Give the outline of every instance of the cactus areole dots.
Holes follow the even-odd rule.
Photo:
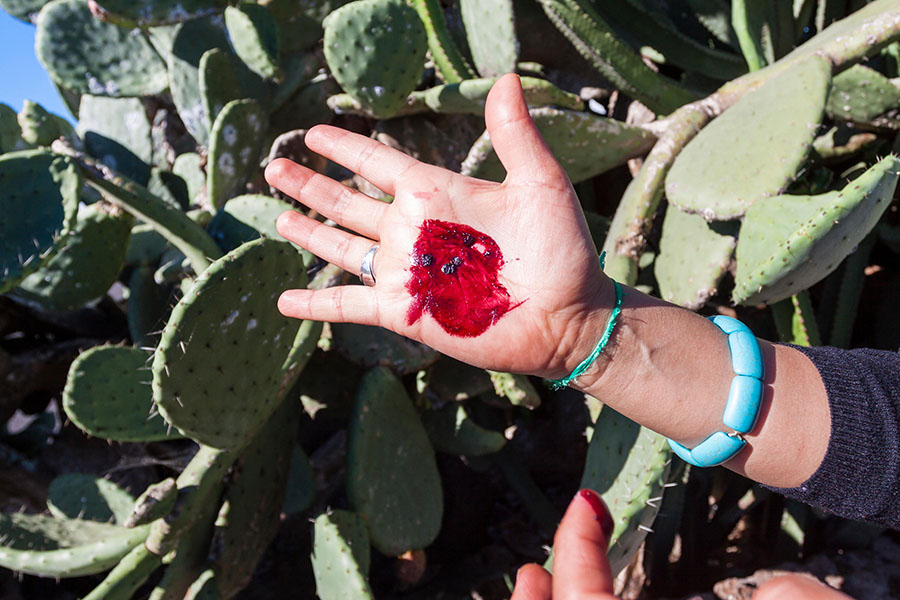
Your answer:
[[[506,313],[517,305],[511,305],[509,293],[499,281],[498,274],[504,263],[503,256],[496,242],[489,236],[466,225],[429,219],[423,222],[411,256],[410,276],[406,286],[413,299],[407,315],[407,324],[412,325],[427,311],[448,334],[463,337],[474,337],[483,333]]]

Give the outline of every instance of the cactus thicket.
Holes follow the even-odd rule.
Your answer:
[[[872,259],[897,251],[896,216],[888,208],[896,194],[900,121],[900,5],[894,0],[851,2],[650,1],[512,0],[0,0],[0,8],[35,27],[35,52],[72,113],[72,123],[28,100],[19,111],[0,103],[0,381],[16,385],[21,352],[63,341],[70,366],[59,400],[65,432],[123,444],[151,444],[146,457],[179,456],[145,468],[156,475],[137,490],[90,473],[51,472],[47,504],[0,515],[0,567],[53,578],[95,577],[75,592],[88,599],[234,598],[270,572],[285,528],[310,523],[310,586],[322,599],[442,595],[449,577],[460,590],[475,560],[454,546],[453,529],[474,517],[530,518],[549,538],[562,512],[561,483],[530,472],[574,447],[584,461],[582,485],[601,492],[616,521],[609,554],[614,573],[631,563],[645,539],[645,571],[681,537],[685,564],[696,561],[697,529],[726,538],[723,521],[762,525],[740,503],[744,484],[713,485],[721,509],[701,528],[684,497],[717,477],[684,471],[663,438],[588,398],[592,423],[561,426],[560,398],[522,374],[478,370],[384,329],[354,324],[301,322],[281,316],[275,305],[284,289],[352,284],[355,278],[278,236],[276,218],[297,205],[265,184],[262,167],[283,156],[388,203],[391,197],[304,146],[306,131],[320,122],[344,126],[443,167],[499,183],[506,175],[485,128],[484,103],[498,75],[519,72],[530,115],[577,189],[594,242],[607,252],[606,274],[690,309],[753,315],[769,303],[784,342],[851,345]],[[467,597],[484,581],[499,585],[521,563],[541,556],[525,551],[474,573]],[[5,429],[0,434],[0,457],[28,470],[55,446],[32,454],[14,447]],[[510,521],[488,524],[465,544],[499,535],[509,548]],[[29,415],[41,393],[25,393],[19,407]],[[652,533],[662,505],[665,533]],[[490,484],[467,491],[467,476]],[[98,314],[110,322],[94,332]]]

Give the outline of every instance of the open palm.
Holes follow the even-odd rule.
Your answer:
[[[578,200],[565,174],[544,143],[528,113],[517,76],[508,74],[496,83],[486,101],[485,120],[495,151],[509,174],[503,183],[481,181],[421,162],[369,138],[328,126],[316,126],[305,135],[308,148],[354,171],[395,199],[388,205],[285,159],[274,160],[265,172],[269,183],[356,234],[323,224],[294,211],[284,213],[277,222],[282,236],[356,275],[366,253],[375,243],[380,245],[374,264],[376,286],[351,285],[322,290],[289,290],[282,295],[278,308],[287,316],[333,322],[352,322],[385,327],[471,364],[492,369],[561,378],[589,353],[603,327],[602,315],[612,304],[614,291],[602,272]],[[427,220],[437,220],[470,227],[494,239],[505,260],[498,279],[509,295],[511,310],[499,317],[479,335],[463,336],[449,332],[427,311],[418,318],[410,318],[410,307],[416,303],[408,288],[412,268],[418,260],[413,249]]]

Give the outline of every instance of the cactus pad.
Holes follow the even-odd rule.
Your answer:
[[[78,519],[123,525],[130,515],[135,503],[134,497],[109,480],[82,473],[71,473],[56,477],[51,483],[48,490],[48,507],[52,515],[61,519]]]
[[[311,505],[315,492],[315,475],[308,457],[300,445],[295,445],[290,457],[290,465],[282,510],[283,514],[290,515],[304,511]]]
[[[292,210],[293,206],[285,202],[269,196],[254,194],[248,194],[229,199],[222,210],[218,212],[209,225],[208,232],[223,250],[229,251],[249,241],[262,237],[278,240],[282,239],[274,226],[279,215],[288,210]],[[304,253],[309,252],[294,246]]]
[[[168,433],[169,426],[158,416],[149,416],[152,408],[152,397],[150,387],[151,375],[148,369],[151,356],[145,351],[134,348],[114,346],[99,346],[82,353],[71,365],[63,395],[63,407],[68,418],[85,433],[108,440],[144,442],[179,438],[175,432]]]
[[[48,260],[57,247],[57,241],[66,235],[75,223],[81,186],[81,177],[75,165],[67,159],[42,150],[8,153],[0,158],[0,209],[5,216],[0,222],[0,293],[5,292]]]
[[[299,422],[301,406],[294,397],[287,397],[275,411],[235,463],[232,473],[232,480],[225,493],[224,501],[216,522],[213,544],[218,550],[215,562],[219,590],[223,597],[232,597],[249,583],[257,564],[278,530]]]
[[[143,103],[138,98],[110,98],[85,95],[81,98],[79,113],[78,133],[83,140],[88,153],[106,165],[140,184],[144,185],[148,182],[153,151],[150,126]]]
[[[215,209],[221,208],[225,203],[245,183],[248,171],[259,163],[260,147],[263,133],[266,129],[267,116],[256,101],[248,99],[229,102],[222,110],[217,117],[210,134],[210,147],[209,162],[207,166],[207,190],[210,202]]]
[[[506,443],[505,437],[499,432],[483,428],[470,418],[463,405],[456,402],[451,402],[439,409],[424,411],[422,415],[423,424],[435,449],[444,453],[469,456],[482,456],[499,451]]]
[[[415,9],[400,0],[358,0],[338,9],[325,18],[324,51],[330,70],[343,89],[378,117],[388,117],[403,106],[409,93],[415,89],[423,73],[427,41],[424,27]]]
[[[781,193],[795,177],[806,157],[821,121],[830,80],[831,66],[827,60],[814,56],[797,62],[758,88],[746,94],[730,108],[704,128],[678,155],[666,178],[665,189],[669,202],[685,212],[701,214],[708,220],[728,220],[740,217],[759,199]]]
[[[37,21],[35,49],[38,58],[56,83],[69,90],[86,94],[113,96],[140,96],[160,93],[168,87],[165,64],[142,32],[129,30],[100,21],[93,16],[86,2],[78,0],[54,0],[42,10]]]
[[[16,295],[39,303],[50,310],[62,311],[73,310],[105,295],[122,270],[131,232],[132,218],[128,214],[111,215],[104,211],[97,203],[80,210],[77,222],[72,232],[64,239],[59,250],[39,270],[25,278],[14,291]]]
[[[44,109],[41,105],[26,99],[23,104],[23,110],[16,116],[21,130],[22,139],[27,143],[33,146],[49,146],[60,134],[59,127],[51,114]]]
[[[435,362],[439,355],[436,351],[425,345],[380,327],[370,326],[348,323],[336,323],[331,325],[333,347],[355,363],[364,367],[387,366],[396,372],[402,374],[412,373],[429,366]]]
[[[612,572],[617,573],[628,564],[636,553],[658,513],[670,464],[671,452],[664,437],[640,426],[605,405],[597,420],[588,450],[584,472],[580,487],[592,489],[601,494],[612,514],[615,525],[608,554]]]
[[[363,520],[355,513],[342,510],[335,510],[318,516],[314,524],[312,565],[316,582],[317,594],[322,600],[373,600],[374,596],[370,588],[367,578],[370,560],[369,537]]]
[[[716,294],[718,282],[729,267],[736,243],[737,223],[720,223],[713,227],[701,216],[685,213],[672,206],[667,210],[663,225],[659,254],[656,259],[654,268],[660,294],[663,299],[694,310],[704,305],[708,298]]]
[[[443,506],[441,483],[432,448],[418,414],[399,380],[387,368],[379,367],[368,372],[359,386],[356,403],[349,430],[347,465],[347,492],[351,503],[366,523],[373,545],[387,556],[397,556],[405,551],[424,548],[434,540],[440,528]]]
[[[229,102],[241,96],[240,84],[233,66],[231,57],[229,53],[219,48],[212,48],[203,54],[198,67],[199,73],[199,90],[203,100],[208,129],[211,130],[214,122],[221,111]]]
[[[17,513],[13,514],[0,514],[0,566],[15,571],[39,576],[64,578],[98,574],[112,567],[147,537],[148,526],[130,528],[76,519],[58,519],[43,515]]]
[[[0,7],[13,16],[22,20],[28,21],[31,16],[39,11],[49,0],[0,0]]]
[[[16,112],[6,104],[0,103],[0,154],[15,150],[21,141],[21,129],[18,123]]]
[[[814,196],[777,196],[762,201],[746,214],[737,248],[737,269],[733,301],[740,304],[778,301],[809,287],[833,271],[875,226],[891,201],[900,171],[900,159],[890,154],[840,190]]]
[[[624,163],[629,159],[645,152],[653,145],[656,137],[643,129],[611,119],[580,112],[544,107],[530,110],[531,114],[546,143],[566,171],[571,181],[576,183],[592,177]],[[505,176],[505,170],[493,150],[489,136],[486,131],[473,146],[462,165],[461,174],[501,182]]]
[[[295,287],[303,272],[301,256],[286,243],[261,239],[244,245],[215,262],[200,277],[175,308],[164,331],[153,362],[153,398],[168,422],[190,437],[214,447],[233,448],[243,445],[267,419],[276,407],[282,365],[292,346],[300,323],[281,316],[275,303],[283,290]]]
[[[864,65],[855,65],[834,77],[833,84],[827,99],[826,112],[831,118],[861,123],[869,123],[887,111],[900,109],[900,88],[882,74]]]
[[[206,180],[206,175],[203,169],[204,158],[198,154],[193,152],[189,152],[180,155],[176,158],[172,168],[172,172],[183,179],[187,186],[189,199],[193,203],[198,203],[198,197],[205,192]]]
[[[473,60],[479,73],[484,77],[496,77],[516,70],[518,57],[518,43],[516,35],[512,0],[461,0],[459,6]]]
[[[282,72],[279,63],[279,32],[278,23],[266,7],[258,4],[242,3],[235,6],[228,6],[225,11],[225,21],[229,36],[238,57],[255,73],[265,79],[281,80]]]
[[[493,371],[486,371],[489,375],[496,395],[500,397],[505,398],[514,406],[523,406],[530,409],[537,408],[541,402],[540,396],[526,375],[508,373]]]
[[[219,12],[228,4],[228,0],[98,0],[97,4],[110,20],[142,26],[148,26],[172,24]]]

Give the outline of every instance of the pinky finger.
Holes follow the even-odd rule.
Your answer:
[[[347,285],[318,290],[295,289],[283,292],[278,301],[278,309],[283,315],[300,319],[333,322],[350,322],[369,325],[379,325],[378,319],[377,300],[373,289],[359,285]]]

